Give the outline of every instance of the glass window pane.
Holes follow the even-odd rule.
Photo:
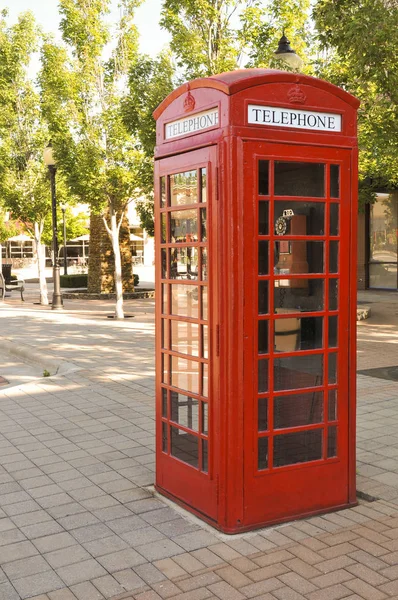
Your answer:
[[[328,451],[327,455],[328,457],[329,458],[337,456],[337,427],[333,426],[328,428]]]
[[[336,316],[331,316],[333,317],[329,317],[329,336],[328,345],[330,348],[334,348],[338,346],[338,317]]]
[[[330,279],[329,282],[329,310],[337,310],[338,308],[338,280],[336,279]]]
[[[162,425],[162,451],[166,453],[168,452],[168,426],[167,424],[163,422]]]
[[[204,208],[200,210],[201,233],[201,241],[206,243],[207,239],[207,210]]]
[[[208,441],[206,440],[201,440],[202,446],[202,471],[206,473],[208,472]]]
[[[169,363],[170,357],[168,356],[170,355],[162,354],[162,383],[169,384],[169,373],[170,375],[169,368]]]
[[[320,429],[312,430],[275,436],[274,439],[274,467],[279,467],[287,465],[322,459],[322,435],[323,431]]]
[[[179,279],[198,280],[198,249],[194,247],[181,248],[169,248],[170,264],[170,279]]]
[[[275,352],[291,352],[299,350],[311,350],[323,347],[323,317],[307,317],[299,318],[293,317],[291,318],[276,319],[274,323],[274,344]]]
[[[323,421],[323,392],[313,392],[277,397],[274,398],[274,428],[279,429],[319,423]]]
[[[172,298],[171,297],[172,302],[171,311],[173,315],[184,316],[195,318],[198,318],[198,288],[194,285],[174,284],[171,286]]]
[[[331,353],[329,354],[328,369],[328,380],[329,384],[332,384],[337,383],[337,376],[338,378],[337,369],[337,354],[335,353]]]
[[[274,274],[295,274],[320,273],[324,273],[324,242],[279,240],[275,242],[274,265]],[[306,280],[296,281],[297,286],[305,287],[307,284]]]
[[[330,206],[330,228],[329,226],[330,235],[335,236],[339,235],[339,205],[335,203],[331,203]]]
[[[329,272],[332,273],[338,273],[338,258],[339,242],[337,241],[331,241],[329,246],[330,250],[329,263]]]
[[[160,178],[160,205],[162,208],[165,207],[166,203],[166,181],[164,176]]]
[[[329,421],[333,421],[337,420],[337,391],[338,390],[334,389],[333,390],[329,390],[328,395],[328,419]]]
[[[208,365],[204,363],[202,365],[202,393],[203,397],[208,397]]]
[[[378,263],[369,263],[369,287],[377,289],[397,289],[397,263],[393,264],[394,263]]]
[[[161,251],[161,262],[162,276],[161,274],[162,279],[166,279],[167,277],[167,250],[164,248],[162,248]]]
[[[268,399],[266,398],[259,398],[258,401],[258,431],[266,431],[268,428]]]
[[[208,406],[207,402],[202,402],[202,422],[201,431],[202,433],[207,435],[208,433]]]
[[[268,439],[267,437],[263,437],[258,439],[258,470],[263,470],[268,468]]]
[[[171,398],[171,410],[170,419],[179,424],[195,431],[198,431],[199,421],[199,401],[189,396],[184,395],[177,392],[172,391],[170,392]]]
[[[258,261],[259,265],[258,272],[260,275],[264,275],[268,274],[269,270],[268,266],[269,262],[268,249],[268,241],[259,241],[258,246]]]
[[[333,198],[339,198],[340,194],[340,166],[338,165],[330,165],[330,197]]]
[[[388,194],[377,194],[376,202],[370,206],[370,260],[386,264],[384,266],[386,274],[392,272],[387,269],[387,263],[397,263],[397,240],[398,218],[398,192]],[[395,264],[395,276],[397,272],[397,268]],[[397,286],[396,279],[394,288]],[[377,287],[384,287],[379,284]]]
[[[202,168],[201,170],[200,168],[201,180],[201,202],[203,203],[207,202],[207,172],[206,168]]]
[[[186,243],[198,241],[197,216],[197,210],[182,210],[180,211],[174,211],[170,213],[170,229],[171,243]]]
[[[198,469],[199,457],[198,438],[190,433],[187,433],[174,427],[171,427],[171,455],[180,460]]]
[[[168,285],[166,284],[162,284],[162,313],[164,314],[168,314],[169,310],[168,303]]]
[[[199,394],[199,363],[179,357],[173,356],[171,359],[171,385],[185,391],[190,392],[195,394]]]
[[[274,311],[278,314],[282,314],[288,312],[316,312],[324,309],[324,281],[320,279],[296,280],[298,279],[281,279],[274,282],[275,287],[274,292]]]
[[[267,392],[268,390],[268,359],[262,359],[258,361],[258,392],[260,393]]]
[[[269,235],[269,202],[265,201],[259,201],[259,235]]]
[[[258,286],[258,314],[266,314],[269,312],[268,303],[268,281],[259,281]]]
[[[166,389],[162,388],[162,417],[167,418],[167,395],[168,393]]]
[[[325,205],[323,202],[284,201],[275,201],[275,210],[274,219],[275,233],[278,235],[324,235],[325,231],[324,221]]]
[[[202,358],[208,358],[208,326],[204,325],[201,325],[202,335]]]
[[[207,286],[202,286],[201,290],[202,298],[202,309],[201,307],[202,316],[201,314],[202,319],[206,321],[208,318],[208,297]]]
[[[167,233],[166,228],[166,222],[167,214],[165,213],[161,213],[160,217],[161,221],[161,242],[164,243],[166,242]]]
[[[201,253],[201,280],[205,282],[208,278],[207,254],[207,248],[202,248],[200,249]]]
[[[323,383],[323,354],[317,354],[317,355],[297,356],[292,357],[278,358],[274,360],[274,390],[280,390],[299,389],[304,388],[321,386]]]
[[[269,161],[265,160],[259,160],[259,195],[269,195]]]
[[[173,351],[194,356],[199,356],[199,325],[194,323],[171,320],[171,348]]]
[[[162,336],[162,348],[167,349],[169,349],[169,321],[164,319],[163,318],[161,322]]]
[[[275,161],[274,172],[275,181],[274,186],[275,195],[304,196],[321,197],[325,197],[325,165],[320,163],[290,162],[285,162]]]
[[[170,187],[171,205],[176,206],[193,204],[198,202],[197,175],[196,170],[186,172],[170,176]]]
[[[261,354],[266,354],[268,351],[268,321],[259,321],[258,324],[258,353]]]

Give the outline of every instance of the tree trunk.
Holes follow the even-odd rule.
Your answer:
[[[106,230],[105,222],[110,223],[110,212],[108,211],[102,216],[90,214],[90,247],[89,258],[88,293],[102,294],[115,293],[115,287],[114,276],[115,268],[113,248],[111,240],[111,234]],[[130,233],[127,216],[125,215],[122,220],[119,230],[119,244],[121,254],[123,293],[130,293],[134,291],[134,283],[132,271],[132,263]]]
[[[45,246],[41,242],[41,237],[43,229],[43,225],[35,222],[34,227],[34,232],[36,251],[38,270],[39,281],[40,295],[40,305],[49,305],[48,296],[47,285],[45,275]]]
[[[120,228],[117,223],[117,216],[115,212],[111,211],[110,218],[110,227],[106,224],[107,229],[110,236],[114,255],[114,266],[115,264],[114,276],[116,296],[115,317],[117,319],[124,319],[123,297],[122,271],[120,246],[119,239],[119,232]]]

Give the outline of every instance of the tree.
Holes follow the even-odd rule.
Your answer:
[[[358,115],[359,135],[359,193],[361,205],[374,200],[376,189],[381,186],[395,189],[398,185],[398,163],[396,159],[398,148],[398,66],[395,56],[395,51],[398,41],[398,5],[395,1],[383,0],[318,0],[314,10],[314,15],[321,47],[324,53],[317,65],[317,73],[355,95],[362,101]]]
[[[28,12],[21,15],[14,26],[8,28],[6,20],[7,14],[4,10],[0,22],[0,79],[2,83],[0,90],[0,196],[5,206],[11,210],[13,218],[20,220],[35,240],[40,287],[40,304],[48,304],[48,299],[44,268],[45,264],[45,250],[42,241],[45,220],[51,209],[49,184],[46,180],[46,170],[42,158],[43,149],[48,139],[48,133],[41,114],[39,97],[27,73],[32,54],[38,49],[39,35],[32,13]]]
[[[140,196],[135,203],[136,210],[140,218],[142,226],[148,231],[149,235],[154,235],[153,210],[153,172],[154,152],[156,141],[156,124],[153,118],[153,112],[162,101],[174,88],[176,84],[174,66],[169,52],[163,52],[155,60],[145,55],[141,56],[132,64],[129,74],[129,93],[122,105],[124,121],[131,134],[139,138],[144,158],[141,164],[141,169],[139,175],[139,182]]]
[[[260,0],[164,0],[160,24],[171,33],[171,49],[176,57],[177,65],[186,79],[208,76],[226,71],[233,70],[241,66],[255,67],[260,66],[277,66],[273,56],[284,29],[298,54],[303,54],[305,49],[308,29],[307,25],[310,0],[269,0],[265,2]]]
[[[115,45],[110,57],[104,58],[110,38],[110,31],[105,19],[109,12],[110,0],[60,0],[61,27],[64,43],[62,47],[47,39],[42,50],[42,69],[39,77],[41,88],[43,110],[48,120],[58,165],[73,193],[89,205],[93,214],[101,214],[111,242],[115,261],[114,275],[116,292],[115,318],[124,318],[121,260],[119,233],[128,203],[137,196],[139,176],[144,158],[136,140],[131,137],[123,119],[121,107],[127,92],[126,80],[129,68],[137,55],[138,34],[133,22],[135,9],[143,0],[120,0],[121,17],[118,23]]]

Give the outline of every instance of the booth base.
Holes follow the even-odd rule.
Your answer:
[[[281,518],[248,525],[243,524],[238,527],[228,527],[210,518],[167,491],[163,488],[155,484],[155,488],[156,492],[170,500],[191,514],[197,517],[218,531],[230,535],[235,535],[275,526],[276,525],[302,520],[316,516],[340,511],[357,506],[358,502],[357,500],[340,505],[306,512],[295,515],[291,515]]]

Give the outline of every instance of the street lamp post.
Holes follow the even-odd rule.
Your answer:
[[[48,167],[50,175],[51,187],[52,213],[53,246],[53,282],[54,288],[53,292],[52,309],[57,310],[63,309],[63,300],[60,287],[60,268],[58,254],[57,214],[56,195],[56,185],[55,181],[56,171],[56,166],[51,141],[44,151],[44,162]]]
[[[66,235],[66,221],[65,217],[66,207],[65,203],[60,205],[62,211],[63,217],[63,245],[64,265],[64,275],[67,275],[67,256]]]

